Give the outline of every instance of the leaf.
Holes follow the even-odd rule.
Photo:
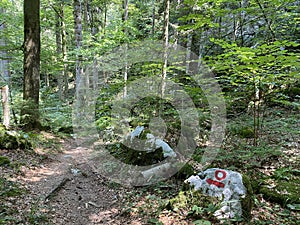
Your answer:
[[[195,225],[211,225],[211,222],[206,220],[197,220],[192,223]]]
[[[299,211],[300,211],[300,204],[288,204],[287,207],[292,210]]]

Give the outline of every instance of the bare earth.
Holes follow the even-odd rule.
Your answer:
[[[122,193],[126,191],[123,187],[118,187],[108,188],[112,184],[106,179],[93,171],[88,162],[88,158],[91,151],[81,147],[77,147],[74,141],[70,139],[62,142],[64,152],[56,154],[50,154],[46,159],[42,160],[42,164],[37,164],[36,166],[22,167],[21,175],[14,178],[16,181],[21,182],[27,191],[23,199],[16,198],[16,207],[19,212],[20,221],[22,220],[23,214],[33,210],[35,205],[37,210],[34,214],[43,213],[47,214],[51,224],[74,224],[78,225],[99,224],[134,224],[134,220],[127,223],[120,216],[122,212]]]

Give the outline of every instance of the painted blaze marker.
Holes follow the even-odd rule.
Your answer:
[[[225,187],[225,184],[221,182],[219,182],[225,179],[226,177],[226,172],[223,170],[216,170],[215,173],[215,178],[220,181],[218,181],[213,180],[210,178],[207,179],[206,182],[211,185],[214,185],[218,187],[223,188]]]

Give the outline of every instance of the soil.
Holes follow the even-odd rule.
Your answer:
[[[186,216],[189,212],[174,212],[162,209],[165,199],[170,199],[175,192],[176,194],[183,183],[173,179],[168,180],[161,186],[156,187],[134,188],[124,187],[110,181],[96,172],[89,160],[92,153],[89,149],[78,146],[72,138],[58,139],[50,134],[44,133],[45,138],[51,144],[42,148],[35,148],[35,152],[30,153],[23,150],[0,150],[0,155],[9,158],[11,162],[11,166],[0,166],[1,177],[16,182],[21,189],[26,191],[19,195],[0,199],[0,224],[62,224],[66,225],[119,224],[130,224],[134,225],[151,224],[192,224],[192,220]],[[262,195],[257,195],[255,206],[252,212],[253,218],[253,224],[264,224],[257,221],[273,221],[273,224],[295,224],[300,218],[297,213],[288,211],[277,204],[265,200]],[[1,220],[4,205],[4,214],[14,217],[10,220]],[[61,146],[61,151],[57,150],[57,141]]]
[[[10,180],[18,182],[26,191],[25,195],[10,198],[7,205],[15,204],[14,209],[19,212],[14,220],[13,225],[17,220],[22,224],[31,224],[30,220],[40,221],[42,222],[33,224],[47,224],[43,221],[42,214],[47,214],[49,224],[74,224],[78,225],[99,224],[134,224],[134,222],[121,217],[122,211],[122,199],[123,193],[129,190],[111,183],[105,178],[93,171],[89,164],[88,158],[91,153],[88,149],[76,146],[75,141],[71,139],[61,140],[63,152],[55,154],[46,154],[43,160],[36,165],[22,166],[17,177],[13,175],[13,172],[0,167],[3,173],[6,173]],[[8,151],[0,150],[2,154],[11,156],[12,152]],[[24,155],[26,161],[35,161],[36,159]],[[28,218],[28,214],[35,218]],[[22,157],[22,153],[16,158]]]

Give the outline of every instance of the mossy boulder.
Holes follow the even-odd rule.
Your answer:
[[[217,197],[219,200],[219,206],[217,210],[214,214],[219,220],[230,219],[236,219],[248,221],[251,219],[251,212],[253,204],[253,192],[250,180],[247,176],[234,171],[217,168],[211,168],[204,171],[199,172],[196,176],[192,176],[188,178],[185,182],[187,183],[197,191],[201,192],[207,196]]]
[[[5,149],[15,149],[19,148],[24,149],[33,147],[32,146],[32,145],[28,138],[28,134],[15,131],[11,131],[6,129],[3,125],[0,125],[0,148]]]
[[[265,183],[260,187],[260,191],[267,200],[275,202],[280,204],[283,206],[294,203],[295,204],[300,204],[300,181],[299,177],[289,180],[277,180],[269,179],[263,182]]]
[[[254,131],[253,127],[247,126],[242,126],[236,125],[238,126],[233,126],[231,129],[232,134],[236,135],[242,138],[253,138],[254,136]]]

